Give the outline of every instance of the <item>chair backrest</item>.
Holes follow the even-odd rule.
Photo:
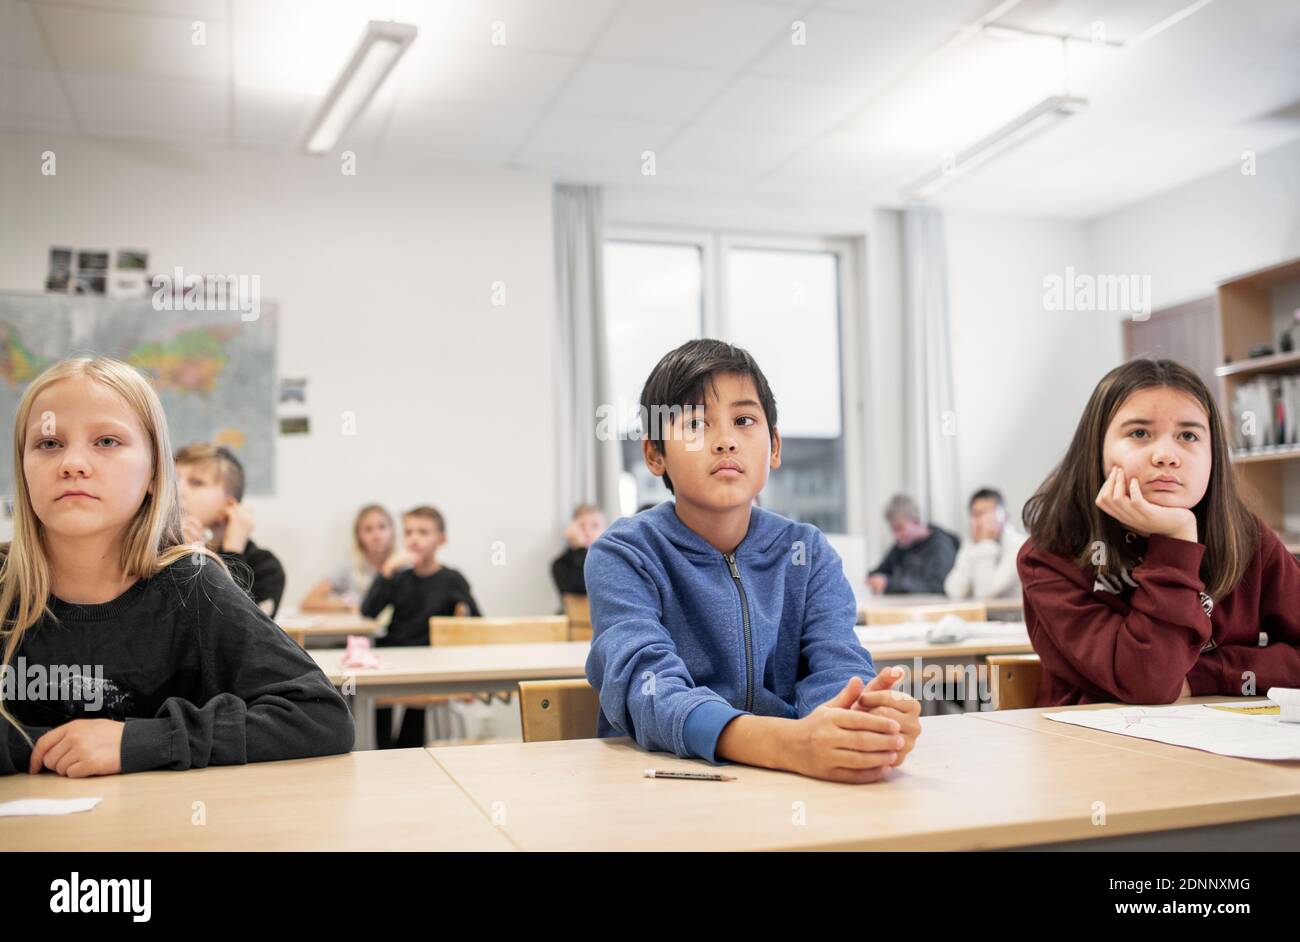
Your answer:
[[[464,645],[561,642],[568,640],[568,619],[563,616],[551,616],[486,618],[482,617],[460,617],[434,616],[429,619],[430,644],[435,646],[448,645]]]
[[[915,621],[938,621],[948,615],[955,615],[966,621],[982,622],[987,620],[987,611],[984,603],[970,602],[956,602],[911,606],[867,606],[865,622],[868,626],[877,625],[898,624]]]
[[[986,660],[990,677],[990,693],[994,710],[1024,709],[1036,706],[1038,689],[1041,672],[1041,662],[1037,654],[1008,654],[1004,655],[989,655]]]
[[[592,637],[592,632],[589,597],[585,595],[571,594],[565,593],[563,597],[565,613],[569,623],[569,640],[578,641],[590,641]]]
[[[522,681],[518,683],[523,742],[534,742],[594,738],[597,734],[597,719],[600,707],[598,694],[584,678],[554,680]]]

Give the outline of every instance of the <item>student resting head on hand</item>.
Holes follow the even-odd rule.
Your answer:
[[[1223,421],[1214,398],[1197,374],[1171,360],[1139,359],[1123,364],[1103,377],[1088,401],[1065,456],[1026,505],[1024,516],[1030,537],[1018,557],[1028,630],[1042,662],[1040,706],[1105,701],[1146,704],[1167,703],[1186,695],[1250,695],[1273,686],[1300,686],[1300,566],[1270,527],[1249,512],[1237,489]]]

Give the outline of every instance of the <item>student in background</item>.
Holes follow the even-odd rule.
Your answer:
[[[971,539],[958,549],[954,565],[944,581],[944,592],[951,599],[1008,597],[1020,594],[1020,586],[1017,568],[1017,554],[1028,537],[1009,521],[1003,498],[998,490],[983,488],[975,492],[969,503]]]
[[[727,760],[846,782],[875,782],[904,760],[920,732],[918,701],[890,688],[902,676],[891,669],[878,675],[855,633],[856,602],[839,558],[820,531],[752,505],[781,460],[775,398],[757,364],[747,352],[716,340],[696,340],[671,351],[655,366],[642,391],[641,406],[650,420],[642,450],[649,471],[662,478],[675,499],[617,521],[591,546],[585,567],[594,634],[585,674],[599,694],[598,736],[632,736],[643,748],[716,761]]]
[[[8,676],[18,657],[29,672],[38,665],[49,678],[68,677],[70,666],[83,664],[73,677],[46,685],[39,696],[17,696],[0,704],[0,774],[51,771],[70,778],[161,769],[183,769],[349,752],[354,731],[347,707],[314,662],[257,608],[210,549],[183,544],[166,420],[157,395],[140,374],[119,360],[80,357],[49,367],[29,385],[18,406],[15,432],[13,541],[0,548],[0,611],[4,611],[3,669]]]
[[[386,509],[380,504],[371,504],[361,508],[354,519],[352,547],[346,559],[341,560],[333,575],[317,584],[302,600],[299,608],[305,612],[358,612],[361,598],[370,587],[382,566],[394,553],[396,541],[394,521]]]
[[[1024,516],[1030,535],[1019,560],[1029,634],[1042,663],[1039,705],[1058,705],[1093,702],[1167,703],[1184,696],[1264,694],[1271,686],[1300,687],[1300,567],[1271,528],[1248,510],[1238,493],[1221,416],[1216,401],[1196,373],[1171,360],[1138,359],[1113,369],[1099,382],[1083,412],[1066,455],[1026,505]]]
[[[242,464],[230,449],[206,443],[192,443],[176,452],[175,460],[180,499],[184,540],[189,543],[202,543],[221,555],[238,583],[243,586],[253,600],[273,617],[278,610],[285,586],[285,572],[279,560],[270,550],[257,546],[250,538],[254,525],[251,510],[243,503],[245,475]]]
[[[885,516],[896,542],[878,566],[870,572],[867,581],[872,591],[877,594],[943,594],[944,581],[955,562],[959,541],[955,535],[935,525],[922,523],[918,505],[910,496],[899,494],[892,497],[885,510]]]
[[[435,616],[469,615],[477,617],[481,614],[465,578],[461,573],[437,563],[437,552],[446,541],[444,517],[437,509],[422,505],[403,514],[404,550],[393,554],[381,567],[361,604],[361,614],[374,618],[391,604],[393,611],[386,635],[375,642],[377,647],[406,646],[427,646],[429,642],[429,618]],[[392,740],[390,735],[392,716],[390,709],[382,708],[377,711],[378,737],[381,748],[423,746],[423,716],[420,710],[406,710],[398,739]]]
[[[604,515],[599,508],[590,504],[582,504],[575,509],[570,523],[564,532],[568,547],[552,564],[552,575],[558,591],[562,594],[587,595],[583,571],[589,547],[604,531],[606,527]]]

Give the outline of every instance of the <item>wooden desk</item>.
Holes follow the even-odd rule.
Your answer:
[[[7,850],[198,850],[512,850],[509,840],[465,796],[423,749],[408,749],[177,772],[165,771],[72,780],[51,774],[0,777],[0,800],[102,796],[104,800],[92,811],[64,816],[0,818],[0,845]],[[196,802],[203,802],[204,825],[193,824]]]
[[[919,614],[927,606],[948,605],[964,601],[975,602],[984,605],[990,620],[1009,620],[1018,621],[1023,619],[1023,598],[1019,596],[1003,598],[954,600],[942,595],[885,595],[875,596],[858,606],[858,624],[865,624],[868,608],[899,609],[917,609]]]
[[[583,678],[590,645],[586,642],[561,642],[540,644],[524,644],[396,647],[376,649],[382,665],[378,670],[346,670],[340,664],[344,652],[335,648],[308,652],[329,679],[351,702],[356,728],[356,750],[375,749],[374,714],[378,698],[413,695],[470,693],[516,685],[521,680]],[[911,669],[919,657],[925,664],[954,665],[979,664],[988,654],[1032,652],[1027,635],[1016,641],[977,639],[936,646],[921,641],[871,642],[871,628],[856,631],[879,667],[897,664]]]
[[[375,749],[375,702],[378,698],[413,695],[469,693],[513,687],[521,680],[585,677],[585,664],[590,645],[586,642],[557,642],[553,643],[396,647],[376,649],[382,665],[378,670],[351,670],[339,665],[345,652],[333,648],[308,652],[330,680],[351,702],[356,729],[356,750]]]
[[[355,613],[279,613],[275,619],[277,624],[301,646],[305,647],[308,639],[354,635],[374,636],[378,631],[380,626],[376,619],[368,618]]]
[[[917,749],[885,782],[860,787],[823,782],[792,774],[734,765],[726,769],[739,780],[725,783],[652,780],[641,777],[645,768],[705,771],[708,763],[644,751],[626,739],[434,748],[430,753],[483,811],[497,813],[510,840],[523,850],[959,850],[1056,845],[1062,843],[1126,840],[1160,846],[1179,839],[1212,844],[1223,831],[1169,834],[1173,830],[1246,822],[1245,827],[1278,830],[1294,842],[1300,815],[1300,770],[1261,775],[1251,766],[1199,769],[1180,756],[1167,756],[965,716],[942,716],[926,719]],[[1105,805],[1105,824],[1093,824],[1099,800]]]

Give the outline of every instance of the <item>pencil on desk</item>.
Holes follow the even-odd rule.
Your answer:
[[[666,771],[658,771],[654,769],[646,769],[643,777],[650,778],[707,781],[734,781],[737,777],[713,773],[674,772]]]

